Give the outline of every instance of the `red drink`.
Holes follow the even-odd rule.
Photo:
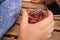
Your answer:
[[[30,23],[34,23],[38,22],[47,17],[47,13],[44,13],[42,9],[38,8],[36,10],[31,12],[30,14],[29,12],[29,18],[28,22]]]

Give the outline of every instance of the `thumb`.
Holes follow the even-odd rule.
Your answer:
[[[22,23],[26,23],[24,24],[28,23],[28,14],[26,9],[22,9]]]

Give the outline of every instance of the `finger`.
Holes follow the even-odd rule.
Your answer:
[[[53,29],[55,28],[53,28],[49,31],[48,35],[52,35]]]
[[[50,24],[46,25],[49,31],[50,30],[52,29],[50,28],[54,28],[54,23],[55,25],[54,19]]]
[[[52,33],[54,29],[53,24],[55,23],[53,22],[47,27],[51,27],[47,29],[49,30],[46,31],[48,31],[48,35],[50,35]],[[49,37],[50,37],[51,36],[49,36]]]
[[[49,9],[48,12],[51,18],[53,19],[53,14]]]
[[[53,20],[51,24],[47,26],[48,28],[48,32],[51,33],[54,29],[54,22]]]
[[[53,32],[54,28],[53,27],[49,30],[49,34],[51,34]]]
[[[47,31],[49,35],[54,29],[54,21],[52,21],[51,24],[48,25],[44,27],[45,29],[46,31],[47,29],[46,33]]]
[[[24,24],[28,23],[28,14],[26,9],[22,9],[22,23],[26,23]]]
[[[54,28],[53,26],[54,24],[53,23],[55,22],[50,23],[52,24],[46,26],[43,28],[41,29],[44,29],[45,33],[46,31],[47,37],[50,33],[51,35],[51,33]]]
[[[47,38],[49,39],[52,35],[51,33]]]

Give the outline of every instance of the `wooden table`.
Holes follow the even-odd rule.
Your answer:
[[[18,40],[18,35],[20,23],[21,19],[21,15],[20,15],[17,20],[13,27],[9,30],[3,38],[3,40]],[[43,5],[42,4],[38,4],[30,2],[24,2],[23,0],[22,4],[23,2],[22,8],[23,8],[27,9],[28,13],[32,10],[32,12],[35,8],[40,7],[42,8]],[[60,40],[60,32],[58,32],[54,31],[52,37],[48,40]],[[57,20],[55,19],[55,26],[54,24],[55,30],[60,30],[60,20]],[[53,17],[55,18],[57,17]],[[33,6],[32,7],[32,5],[33,5]],[[59,18],[60,18],[60,17],[59,16]]]

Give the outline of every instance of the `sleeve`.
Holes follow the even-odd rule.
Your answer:
[[[22,3],[22,0],[6,0],[0,4],[0,37],[1,37],[7,32],[9,28],[11,28],[14,23],[16,20],[20,12]]]

